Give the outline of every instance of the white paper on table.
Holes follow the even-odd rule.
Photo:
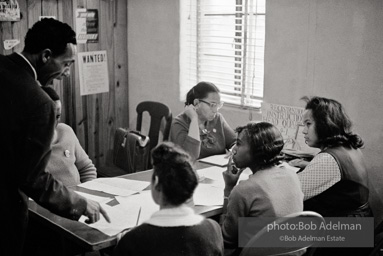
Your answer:
[[[202,184],[207,183],[211,185],[211,186],[223,188],[225,187],[225,185],[222,173],[227,169],[225,168],[219,167],[213,166],[215,167],[211,167],[203,169],[197,170],[197,172],[200,178],[199,180],[200,180]],[[252,171],[248,168],[246,168],[241,174],[238,181],[247,180],[252,173]],[[207,181],[206,178],[211,180]]]
[[[115,195],[128,196],[143,190],[150,185],[150,182],[142,181],[132,180],[121,178],[100,178],[77,185],[80,187],[86,188],[92,190],[100,191],[111,194]]]
[[[216,166],[206,168],[197,170],[197,173],[201,181],[202,180],[205,178],[208,178],[214,181],[223,181],[222,171],[223,172],[227,169],[225,168],[224,168]]]
[[[140,218],[137,224],[141,224],[150,218],[152,214],[159,210],[159,205],[156,204],[153,200],[151,195],[151,191],[142,191],[140,193],[126,197],[121,196],[117,196],[116,199],[120,204],[122,208],[128,209],[133,206],[136,207],[141,207],[141,213]]]
[[[112,200],[114,199],[109,197],[104,197],[93,195],[86,193],[78,191],[73,191],[80,195],[88,199],[101,203],[106,203]]]
[[[217,187],[215,187],[209,184],[201,184],[200,182],[194,192],[193,199],[195,205],[201,205],[210,206],[219,205],[223,205],[223,203],[224,193],[223,188]]]
[[[138,216],[140,209],[138,206],[132,206],[128,209],[120,207],[120,205],[112,206],[114,207],[104,204],[102,204],[103,209],[106,211],[112,223],[108,223],[102,215],[100,215],[100,220],[95,223],[90,224],[86,224],[85,221],[87,218],[86,216],[82,216],[79,221],[106,234],[107,235],[112,236],[116,235],[126,229],[131,228],[136,226]]]
[[[201,162],[207,163],[223,167],[226,166],[227,166],[229,159],[227,156],[227,154],[222,154],[218,155],[215,155],[200,159],[198,160]]]

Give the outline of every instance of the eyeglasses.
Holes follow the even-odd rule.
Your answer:
[[[224,102],[214,103],[209,102],[201,99],[199,99],[199,101],[204,103],[208,105],[210,105],[208,106],[212,109],[217,108],[217,110],[221,109],[223,106]]]

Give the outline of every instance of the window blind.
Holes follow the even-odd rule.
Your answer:
[[[247,107],[260,107],[263,97],[264,69],[265,18],[265,0],[181,0],[181,38],[180,67],[181,71],[180,80],[180,96],[183,101],[188,90],[198,82],[205,81],[213,82],[221,91],[221,100],[226,103]]]

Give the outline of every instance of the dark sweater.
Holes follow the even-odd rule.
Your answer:
[[[160,256],[179,256],[183,255],[194,256],[223,255],[223,241],[220,226],[214,221],[209,219],[205,219],[200,224],[192,226],[165,227],[161,227],[148,224],[145,223],[135,228],[126,234],[121,240],[116,247],[113,255],[116,256],[128,255],[147,256],[153,255]]]
[[[355,149],[343,147],[337,147],[333,148],[330,148],[323,151],[332,155],[338,163],[341,173],[341,180],[325,191],[318,195],[304,202],[304,209],[318,212],[325,217],[367,216],[369,216],[371,212],[368,206],[368,200],[369,196],[367,172],[362,153],[359,149]]]

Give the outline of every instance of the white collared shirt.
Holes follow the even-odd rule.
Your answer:
[[[167,227],[188,226],[192,226],[200,224],[204,219],[204,217],[195,213],[193,209],[184,204],[183,204],[175,208],[162,209],[154,213],[149,220],[145,221],[145,223],[161,227]]]

